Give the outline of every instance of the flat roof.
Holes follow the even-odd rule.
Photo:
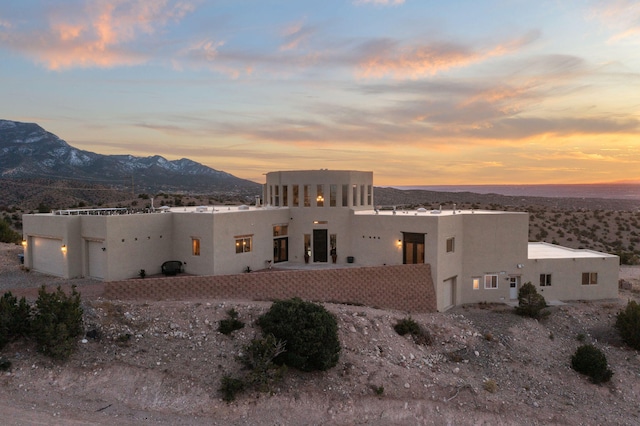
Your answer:
[[[519,214],[529,214],[524,212],[493,210],[462,210],[458,209],[454,210],[448,209],[450,210],[442,209],[428,210],[423,208],[410,210],[396,209],[395,212],[391,209],[384,208],[377,210],[357,210],[353,212],[357,215],[383,215],[387,216],[391,215],[406,216],[442,216],[465,215],[475,214],[490,215]]]
[[[528,242],[528,259],[556,259],[579,258],[599,258],[616,257],[615,255],[586,249],[575,249],[547,243],[543,242]]]

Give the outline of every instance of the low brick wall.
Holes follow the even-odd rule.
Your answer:
[[[436,296],[429,264],[404,265],[318,270],[301,270],[258,272],[234,275],[212,276],[182,276],[148,279],[135,279],[105,283],[104,297],[108,299],[129,300],[149,300],[226,299],[271,300],[295,297],[318,302],[329,302],[359,304],[372,307],[413,312],[436,312]]]

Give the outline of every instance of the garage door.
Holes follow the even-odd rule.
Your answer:
[[[31,250],[32,260],[32,266],[33,270],[51,275],[62,277],[64,276],[64,255],[61,250],[62,240],[49,238],[37,237],[33,237]]]
[[[103,250],[103,242],[89,241],[87,243],[88,251],[87,249],[88,257],[88,269],[89,267],[88,276],[91,278],[104,279],[105,264],[106,258],[106,254]]]
[[[443,309],[447,309],[453,306],[455,302],[455,297],[456,277],[453,277],[444,281],[442,297],[443,297]]]

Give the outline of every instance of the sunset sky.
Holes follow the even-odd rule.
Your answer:
[[[547,1],[499,0],[490,1],[370,0],[276,1],[262,0],[4,0],[0,9],[0,118],[37,123],[77,148],[105,154],[161,155],[171,160],[185,157],[262,184],[268,171],[323,168],[373,171],[376,186],[402,185],[582,183],[640,180],[640,1]]]

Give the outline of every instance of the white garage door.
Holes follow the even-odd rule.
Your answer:
[[[32,259],[32,266],[33,270],[51,275],[63,277],[64,268],[64,255],[61,250],[62,241],[58,239],[45,238],[41,237],[33,237],[31,251]]]
[[[88,265],[89,269],[88,274],[90,278],[104,279],[105,263],[106,258],[106,254],[103,250],[103,242],[89,241],[87,242],[88,250],[87,249],[88,257]]]

